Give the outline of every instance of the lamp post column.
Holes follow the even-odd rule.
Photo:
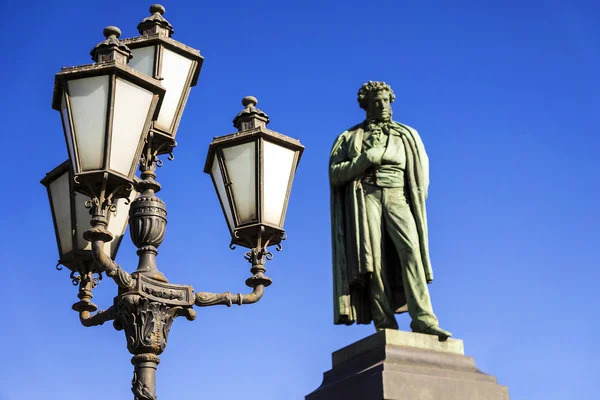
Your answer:
[[[128,349],[133,356],[131,361],[134,366],[134,373],[132,383],[132,390],[135,400],[156,400],[156,370],[160,360],[159,356],[165,349],[172,322],[177,316],[184,315],[191,320],[196,316],[192,309],[171,304],[167,301],[155,301],[147,297],[138,294],[133,291],[117,297],[115,303],[117,309],[114,325],[117,330],[124,330],[126,336]]]
[[[130,228],[133,240],[137,247],[140,260],[138,270],[130,275],[124,271],[112,260],[105,256],[103,251],[104,243],[111,240],[111,235],[106,229],[106,218],[101,217],[110,211],[110,205],[96,205],[91,229],[85,232],[85,238],[93,244],[93,257],[104,272],[118,284],[119,292],[107,317],[114,318],[113,324],[116,330],[124,330],[128,350],[133,356],[131,361],[134,366],[132,389],[135,400],[156,400],[156,370],[160,360],[159,356],[165,349],[172,322],[179,316],[184,316],[189,320],[194,320],[196,315],[192,308],[195,300],[192,286],[169,284],[156,265],[156,248],[163,241],[166,221],[166,208],[163,202],[153,194],[161,187],[154,179],[154,166],[143,162],[142,167],[142,179],[137,188],[142,191],[141,196],[132,203],[130,211]],[[98,317],[93,321],[85,326],[97,325],[105,322],[106,318]]]
[[[159,355],[165,350],[172,322],[179,316],[184,316],[190,321],[195,319],[196,313],[192,308],[195,300],[192,286],[171,284],[151,277],[145,274],[130,275],[124,271],[113,261],[103,256],[103,244],[108,238],[104,232],[105,228],[100,220],[92,219],[94,226],[86,232],[86,239],[92,241],[95,260],[101,267],[119,286],[119,294],[115,298],[110,313],[97,314],[85,326],[100,325],[108,319],[114,319],[113,325],[115,329],[124,331],[128,350],[133,356],[131,361],[134,366],[134,374],[132,382],[132,390],[135,400],[156,400],[156,368],[160,361]]]
[[[156,370],[157,366],[160,361],[159,357],[153,354],[141,354],[133,357],[132,362],[135,368],[132,383],[132,391],[134,395],[134,400],[156,400]]]
[[[161,190],[161,185],[156,181],[155,164],[158,161],[152,153],[152,136],[147,145],[147,153],[142,158],[140,168],[142,180],[138,183],[136,189],[142,194],[132,202],[130,209],[130,233],[133,242],[138,249],[139,262],[137,270],[132,274],[135,276],[141,274],[163,282],[168,282],[167,278],[158,270],[156,262],[157,249],[163,241],[166,234],[167,212],[165,203],[154,194]]]

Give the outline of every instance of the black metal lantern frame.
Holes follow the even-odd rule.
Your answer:
[[[177,103],[173,111],[173,117],[168,126],[162,125],[160,120],[154,120],[150,129],[151,139],[150,145],[157,154],[164,154],[171,153],[176,145],[175,137],[191,88],[196,86],[204,59],[199,51],[171,38],[173,31],[171,24],[163,17],[165,10],[161,5],[155,4],[150,9],[151,16],[144,19],[138,26],[141,36],[125,39],[121,42],[131,49],[133,56],[132,67],[162,82],[167,88],[172,79],[182,79],[177,75],[180,71],[170,71],[166,69],[165,60],[166,56],[173,57],[171,54],[182,57],[185,61],[189,61],[189,66],[184,74],[180,93],[171,93],[167,90],[167,96],[178,96]],[[150,50],[151,55],[142,54],[145,50]],[[140,64],[136,63],[141,55]]]
[[[217,305],[252,304],[260,300],[271,279],[266,276],[265,262],[272,255],[266,248],[272,244],[279,244],[283,235],[283,225],[292,179],[303,148],[297,141],[263,128],[269,117],[254,107],[256,99],[247,97],[244,101],[246,108],[234,119],[234,124],[242,133],[215,139],[210,149],[222,158],[228,147],[241,143],[256,143],[257,164],[253,166],[257,172],[264,170],[263,155],[267,142],[294,151],[293,166],[284,183],[286,191],[282,213],[274,223],[265,223],[262,210],[256,222],[230,227],[235,243],[251,248],[244,256],[250,264],[252,276],[245,281],[253,292],[246,294],[195,292],[191,286],[170,283],[157,267],[156,256],[166,234],[167,213],[166,204],[155,195],[162,187],[156,180],[156,167],[161,165],[157,155],[169,152],[174,145],[174,136],[190,89],[196,82],[202,61],[198,52],[169,38],[173,28],[163,19],[164,7],[154,4],[151,8],[152,15],[139,24],[147,23],[141,31],[146,36],[126,41],[133,48],[147,44],[189,56],[195,64],[186,77],[184,92],[177,106],[175,121],[160,133],[151,122],[159,113],[161,99],[166,95],[155,79],[125,65],[131,53],[128,47],[118,40],[121,31],[114,27],[105,28],[106,40],[97,45],[91,53],[98,64],[64,69],[57,75],[52,108],[63,112],[63,123],[74,177],[69,178],[69,191],[90,197],[88,204],[91,208],[91,228],[84,232],[83,238],[91,243],[91,254],[95,263],[89,267],[96,273],[104,273],[118,285],[118,292],[111,307],[101,311],[91,302],[93,289],[99,280],[89,273],[80,279],[79,301],[71,307],[78,312],[81,324],[87,327],[96,326],[112,320],[116,330],[124,330],[128,349],[133,356],[134,373],[132,391],[136,400],[156,400],[156,369],[166,345],[172,322],[176,317],[183,316],[190,320],[195,319],[194,305],[201,307]],[[100,169],[83,169],[73,129],[74,125],[68,83],[74,80],[103,74],[111,76],[111,86],[105,121],[103,163]],[[135,183],[133,167],[121,175],[110,170],[111,132],[116,105],[114,92],[115,82],[121,76],[151,91],[154,97],[135,154],[140,160],[141,179]],[[140,194],[131,204],[129,210],[129,225],[132,242],[138,249],[139,263],[136,271],[130,274],[114,262],[114,253],[107,254],[104,244],[114,239],[108,224],[118,198],[130,196],[133,185]],[[265,183],[257,176],[255,204],[264,203]],[[159,78],[167,72],[154,67],[161,64],[160,51],[156,51],[157,57],[153,59],[153,75]],[[234,179],[226,164],[218,164],[225,177]],[[48,184],[53,176],[52,172],[42,183]],[[223,209],[231,204],[222,203]],[[70,202],[72,219],[74,211]]]
[[[79,286],[79,294],[80,302],[74,305],[75,310],[81,306],[92,311],[89,305],[92,297],[92,290],[102,278],[102,272],[94,259],[90,245],[82,246],[82,233],[90,224],[92,217],[89,209],[93,203],[88,197],[75,191],[75,185],[71,161],[67,160],[47,174],[41,182],[47,189],[56,237],[59,259],[56,268],[61,271],[63,264],[71,271],[70,277],[74,286]],[[128,199],[121,199],[115,202],[114,212],[109,213],[107,220],[107,225],[110,230],[116,233],[110,244],[110,249],[104,249],[106,255],[114,260],[127,227],[130,200],[131,201],[138,193],[132,190]],[[66,211],[69,217],[67,221],[60,221],[62,214]],[[59,212],[55,206],[67,207]],[[66,204],[59,204],[66,199]]]
[[[128,197],[128,193],[131,189],[138,163],[132,163],[126,175],[110,168],[113,120],[115,104],[115,88],[119,77],[157,94],[153,98],[143,131],[147,132],[153,119],[157,117],[165,90],[151,78],[115,61],[105,63],[67,68],[63,68],[56,76],[53,103],[53,109],[61,111],[63,103],[66,107],[66,117],[62,118],[64,133],[75,175],[76,190],[92,198],[99,197],[100,192],[104,190],[111,192],[117,190],[114,194],[115,197]],[[80,158],[72,113],[68,82],[96,76],[108,76],[109,88],[104,137],[104,151],[101,168],[84,171],[82,167]],[[144,138],[141,136],[133,159],[138,161],[144,145]]]
[[[75,190],[91,198],[95,218],[107,225],[108,213],[115,210],[117,199],[129,197],[134,187],[135,171],[152,121],[158,114],[165,91],[158,81],[127,66],[132,51],[118,40],[122,32],[116,27],[110,26],[104,29],[105,40],[96,45],[91,52],[95,64],[61,69],[55,78],[53,108],[61,113],[63,129],[74,174]],[[104,234],[108,242],[113,235]]]
[[[204,172],[210,174],[215,190],[219,192],[219,185],[214,174],[212,173],[213,163],[217,162],[220,175],[223,180],[227,198],[218,197],[231,235],[231,245],[238,245],[249,248],[255,248],[260,241],[263,246],[280,245],[281,241],[285,239],[285,232],[283,228],[293,180],[296,170],[304,149],[299,141],[261,126],[256,128],[216,138],[210,144]],[[232,185],[232,177],[225,161],[224,151],[229,148],[241,145],[254,142],[255,154],[255,163],[254,168],[256,217],[251,221],[243,222],[238,213],[239,203],[235,201]],[[278,223],[269,222],[265,221],[265,143],[272,143],[294,152],[281,212]]]
[[[89,272],[97,273],[97,266],[93,259],[91,248],[82,250],[79,237],[87,228],[92,217],[89,212],[82,207],[89,209],[91,198],[76,192],[73,172],[70,160],[66,160],[47,174],[40,182],[46,187],[53,219],[59,256],[57,268],[62,264],[75,273],[84,274]],[[68,204],[70,219],[63,230],[69,230],[68,238],[61,238],[58,217],[55,205],[57,199],[53,197],[61,195],[57,193],[52,193],[51,185],[60,179],[65,179],[66,185],[66,193],[61,194],[69,199]],[[116,214],[110,212],[108,223],[111,230],[118,229],[114,239],[111,243],[110,251],[107,255],[115,259],[119,247],[128,225],[128,215],[130,201],[137,196],[137,192],[131,191],[129,199],[124,199],[116,204],[119,213],[125,213],[126,215],[121,226],[117,226],[111,223]],[[65,248],[63,243],[67,239],[70,249]],[[83,224],[87,218],[87,227]],[[140,181],[136,176],[135,180]]]

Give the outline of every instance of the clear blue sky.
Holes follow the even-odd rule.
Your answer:
[[[257,96],[261,107],[271,118],[270,128],[299,139],[307,147],[294,183],[286,224],[289,239],[266,267],[274,282],[258,305],[199,309],[197,321],[176,320],[158,371],[158,396],[164,398],[298,400],[321,384],[322,373],[330,368],[330,353],[374,332],[373,326],[333,326],[327,167],[329,149],[336,135],[364,118],[354,96],[366,80],[385,80],[395,89],[394,118],[420,130],[431,160],[431,185],[428,206],[432,260],[436,278],[431,286],[434,308],[444,326],[462,340],[480,368],[510,387],[512,400],[592,399],[600,389],[597,373],[598,289],[600,130],[600,4],[593,0],[469,1],[251,1],[163,1],[177,40],[199,49],[206,60],[197,86],[192,91],[179,131],[175,162],[166,162],[158,175],[169,210],[168,234],[159,254],[159,266],[173,283],[186,283],[201,291],[244,291],[249,271],[241,248],[230,252],[227,228],[208,174],[200,174],[211,137],[234,132],[231,120],[241,109],[240,99],[247,95]],[[51,106],[54,75],[61,67],[90,63],[89,50],[101,40],[105,25],[119,25],[125,37],[137,35],[136,26],[148,13],[149,1],[104,2],[98,1],[3,1],[2,97],[4,161],[1,240],[4,245],[0,292],[3,353],[0,368],[0,400],[40,399],[59,400],[130,399],[132,369],[123,334],[110,326],[83,328],[71,306],[77,299],[66,270],[55,271],[56,245],[45,190],[37,181],[67,157],[59,115]],[[94,301],[103,309],[109,306],[117,289],[107,278],[96,289]],[[132,270],[136,264],[135,248],[126,237],[116,261]],[[408,316],[401,316],[400,326],[408,330]]]

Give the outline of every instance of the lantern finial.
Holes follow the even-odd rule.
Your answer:
[[[124,44],[117,39],[121,36],[121,30],[115,26],[108,26],[104,29],[103,33],[106,39],[95,46],[90,53],[93,60],[97,63],[116,61],[117,63],[126,64],[132,57],[130,49]]]
[[[270,122],[267,114],[256,107],[258,101],[256,97],[252,96],[247,96],[242,99],[242,104],[245,108],[234,118],[233,125],[240,131],[242,131],[266,126]]]
[[[159,13],[161,16],[164,15],[165,11],[166,11],[165,7],[159,4],[153,4],[149,9],[151,14]]]
[[[103,30],[103,34],[107,39],[113,36],[117,39],[121,36],[121,31],[118,27],[114,26],[108,26]]]
[[[247,96],[242,99],[242,105],[245,107],[254,107],[257,105],[258,101],[256,97],[252,96]]]
[[[145,18],[138,24],[137,29],[141,35],[146,35],[159,34],[159,36],[163,36],[170,37],[174,32],[172,25],[166,20],[163,16],[165,12],[165,7],[159,4],[153,4],[150,8],[151,15]]]

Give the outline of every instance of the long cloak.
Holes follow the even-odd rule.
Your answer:
[[[374,266],[368,229],[364,195],[361,182],[363,174],[370,165],[362,152],[363,138],[366,124],[363,122],[342,133],[336,140],[331,151],[329,168],[330,186],[334,296],[334,324],[369,324],[372,320],[367,288]],[[429,255],[426,211],[425,204],[429,183],[429,161],[419,134],[411,127],[395,122],[390,122],[390,140],[401,140],[406,153],[405,184],[408,202],[414,217],[419,236],[420,252],[427,284],[434,280]],[[396,312],[406,311],[406,304],[397,255],[388,250],[387,269],[390,273]]]

